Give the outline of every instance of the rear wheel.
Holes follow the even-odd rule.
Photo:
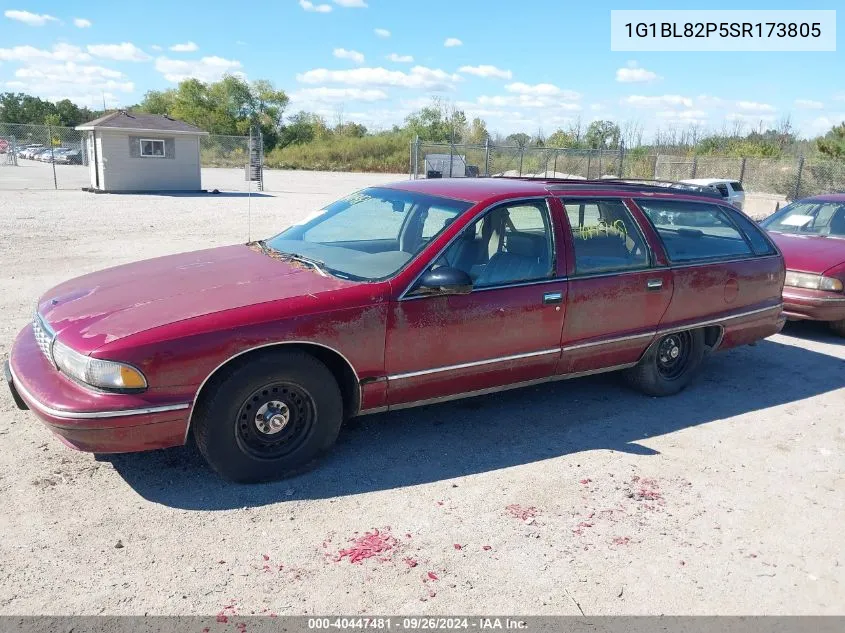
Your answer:
[[[206,387],[206,395],[197,406],[193,428],[197,447],[211,467],[227,479],[247,483],[281,479],[303,471],[336,440],[343,418],[343,401],[337,381],[325,365],[305,352],[276,352],[263,355],[235,368]]]
[[[829,326],[834,332],[840,336],[845,337],[845,319],[841,319],[841,320],[829,322]]]
[[[625,372],[626,379],[633,386],[648,395],[657,396],[671,395],[679,392],[691,382],[700,368],[705,355],[706,347],[703,330],[692,330],[665,335],[652,344],[638,364]]]

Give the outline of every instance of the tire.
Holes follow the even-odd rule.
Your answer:
[[[625,378],[631,386],[650,396],[666,396],[678,393],[690,383],[698,372],[705,357],[706,349],[703,330],[694,330],[665,335],[653,343],[636,366],[625,371]]]
[[[196,411],[193,426],[193,433],[197,447],[210,466],[226,479],[241,483],[253,483],[280,479],[298,474],[308,469],[320,455],[334,444],[343,420],[343,400],[337,381],[325,365],[307,353],[297,351],[266,353],[235,367],[219,379],[210,382]]]
[[[829,327],[838,335],[845,338],[845,319],[841,319],[841,320],[829,322]]]

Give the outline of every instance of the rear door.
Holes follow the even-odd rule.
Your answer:
[[[568,219],[569,261],[569,299],[562,340],[563,352],[557,374],[581,373],[634,364],[651,342],[659,323],[671,300],[673,288],[671,271],[665,266],[658,266],[644,236],[643,229],[620,198],[573,198],[562,198],[565,223]]]
[[[652,224],[663,244],[671,266],[674,285],[673,299],[660,325],[661,330],[731,319],[777,309],[782,285],[781,259],[772,245],[750,221],[735,210],[718,204],[688,200],[642,199],[634,201]],[[747,332],[750,341],[754,339],[754,332]],[[663,219],[672,215],[672,225]]]

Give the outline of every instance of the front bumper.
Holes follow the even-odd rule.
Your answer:
[[[29,409],[38,417],[66,444],[76,449],[96,453],[112,453],[131,452],[170,447],[184,444],[191,402],[175,402],[150,390],[141,394],[122,394],[99,392],[82,386],[55,369],[38,347],[31,327],[25,327],[18,336],[3,370],[18,408]]]
[[[784,313],[789,319],[798,320],[837,321],[845,319],[845,297],[842,293],[789,287],[785,287],[783,293]]]

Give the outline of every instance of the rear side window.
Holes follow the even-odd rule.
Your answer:
[[[741,183],[737,181],[731,181],[730,184],[733,190],[737,192],[741,192],[744,191],[743,187]]]
[[[729,193],[727,185],[723,184],[716,184],[715,187],[720,193],[723,197],[728,197]]]
[[[724,213],[728,214],[741,229],[750,243],[755,254],[760,255],[768,255],[776,252],[769,240],[765,236],[761,228],[743,214],[730,210],[723,209]]]
[[[747,241],[717,205],[687,201],[651,200],[637,200],[639,205],[655,227],[665,247],[670,261],[683,263],[752,255],[752,251]]]
[[[648,267],[650,263],[650,256],[641,232],[623,203],[617,199],[611,200],[588,200],[566,201],[565,205],[573,238],[576,274],[590,274],[641,269]]]

